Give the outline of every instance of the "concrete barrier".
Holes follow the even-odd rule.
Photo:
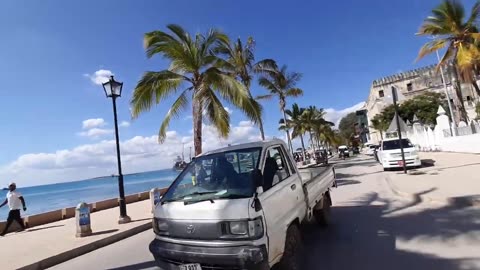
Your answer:
[[[75,217],[75,206],[67,208],[56,210],[34,215],[24,217],[24,223],[28,228],[32,227],[46,224],[66,219]],[[118,198],[114,198],[88,204],[90,205],[91,212],[94,212],[108,209],[113,208],[118,206]],[[143,192],[126,196],[125,199],[127,204],[149,199],[150,198],[149,191]],[[17,231],[20,227],[15,221],[7,232]],[[5,226],[5,220],[0,223],[0,231],[2,231]],[[166,190],[164,187],[161,191],[162,195]]]

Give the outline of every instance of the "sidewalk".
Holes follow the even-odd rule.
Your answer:
[[[24,232],[7,234],[5,237],[0,237],[0,269],[41,269],[82,254],[103,246],[120,240],[140,232],[151,228],[151,207],[150,200],[146,200],[137,203],[127,204],[127,211],[132,220],[131,223],[121,225],[117,224],[119,213],[118,207],[93,213],[91,215],[91,219],[92,235],[84,238],[75,238],[76,231],[75,218],[60,221],[44,225],[31,228]]]
[[[452,204],[465,206],[480,205],[480,155],[470,154],[439,152],[420,152],[421,160],[429,164],[419,169],[409,171],[408,176],[399,171],[387,173],[387,181],[393,191],[399,195],[407,197],[418,197],[425,201],[435,202],[445,204]]]

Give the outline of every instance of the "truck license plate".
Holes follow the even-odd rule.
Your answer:
[[[201,265],[199,264],[184,264],[179,266],[179,270],[201,270]]]
[[[401,166],[403,166],[404,162],[403,164],[403,161],[398,161],[398,165]]]

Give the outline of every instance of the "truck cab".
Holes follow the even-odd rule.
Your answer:
[[[182,172],[167,190],[155,208],[153,226],[156,237],[150,245],[150,250],[161,269],[186,269],[190,270],[211,269],[268,269],[278,263],[285,265],[283,269],[290,269],[296,258],[292,258],[296,243],[289,243],[288,237],[299,237],[298,224],[312,216],[315,209],[317,214],[332,202],[321,199],[329,194],[328,190],[333,184],[333,180],[307,189],[308,184],[302,181],[302,174],[294,164],[283,141],[272,140],[233,146],[205,153],[195,158]],[[327,179],[335,179],[329,172]],[[309,201],[314,199],[313,206]]]

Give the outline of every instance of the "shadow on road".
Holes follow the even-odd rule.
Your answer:
[[[360,184],[361,182],[357,180],[353,180],[339,179],[340,180],[336,180],[337,186],[342,186],[356,184]]]
[[[107,234],[111,233],[116,232],[119,230],[117,229],[113,229],[109,230],[105,230],[103,231],[94,232],[91,234],[92,236],[97,235]]]
[[[304,242],[307,253],[305,258],[307,265],[306,269],[339,270],[363,269],[368,270],[396,270],[433,269],[437,270],[464,269],[478,269],[478,258],[466,258],[450,259],[437,257],[427,254],[397,249],[396,244],[397,239],[407,240],[420,239],[424,242],[441,240],[444,244],[456,236],[468,234],[472,243],[480,241],[480,224],[477,217],[480,213],[480,209],[468,208],[460,209],[450,205],[436,209],[429,209],[418,212],[392,215],[392,206],[390,202],[381,200],[377,193],[370,193],[360,199],[360,206],[345,206],[332,208],[333,225],[325,230],[320,229],[313,224],[305,226]],[[384,205],[372,205],[372,201],[383,201]]]
[[[54,225],[42,227],[34,228],[25,230],[27,231],[25,232],[30,232],[42,230],[56,228],[66,226],[62,224],[63,225]]]
[[[152,268],[156,269],[156,265],[155,261],[150,261],[149,262],[145,262],[129,265],[120,267],[112,268],[107,269],[109,270],[133,270],[148,269]]]

